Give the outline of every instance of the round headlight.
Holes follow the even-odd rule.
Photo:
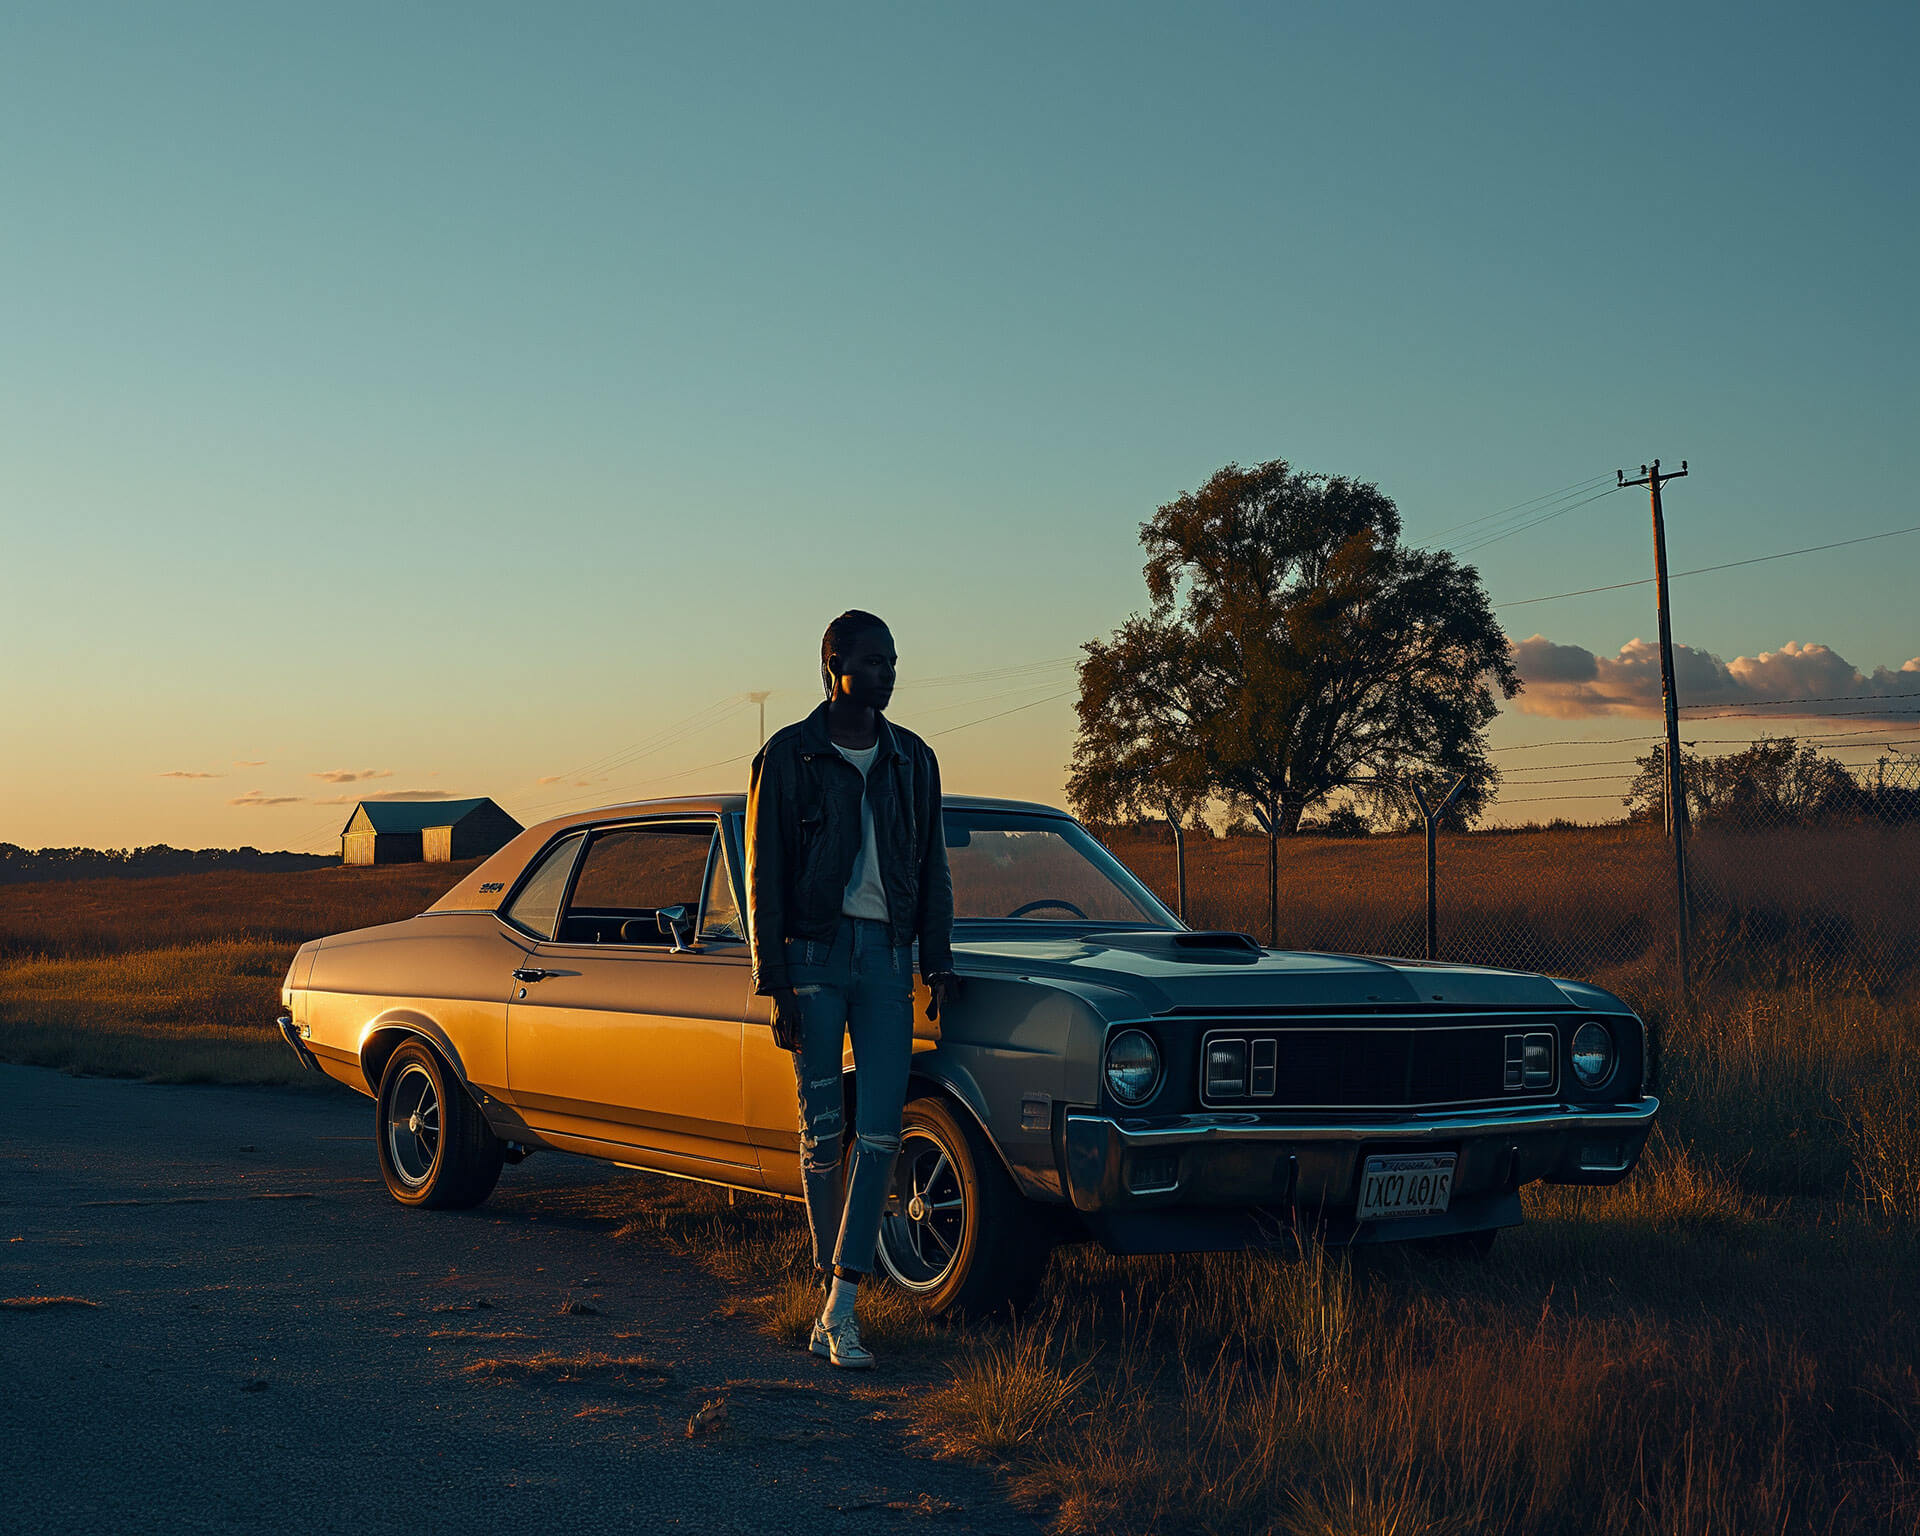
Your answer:
[[[1615,1050],[1612,1035],[1604,1025],[1593,1021],[1580,1024],[1572,1038],[1572,1064],[1575,1075],[1581,1084],[1589,1089],[1598,1088],[1611,1076],[1615,1061]]]
[[[1157,1088],[1161,1072],[1159,1052],[1150,1036],[1136,1028],[1118,1033],[1108,1044],[1105,1070],[1107,1084],[1114,1097],[1129,1106],[1144,1103]]]

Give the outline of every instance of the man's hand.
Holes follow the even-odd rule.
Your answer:
[[[955,972],[943,971],[926,974],[924,978],[929,990],[929,999],[926,1009],[926,1019],[937,1022],[950,1000],[958,996],[962,988],[962,978]]]
[[[797,995],[792,988],[781,988],[771,993],[773,1006],[772,1017],[772,1036],[776,1046],[791,1053],[800,1051],[803,1038],[800,1003]]]

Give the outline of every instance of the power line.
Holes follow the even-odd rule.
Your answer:
[[[999,691],[991,694],[938,705],[914,711],[911,717],[915,720],[945,712],[994,703],[1039,689],[1054,687],[1054,680],[1046,680]]]
[[[1617,794],[1581,794],[1543,797],[1526,797],[1510,800],[1500,800],[1495,802],[1495,808],[1510,805],[1534,803],[1584,801],[1597,800],[1619,801],[1623,798]]]
[[[1604,474],[1593,476],[1560,488],[1450,526],[1418,541],[1421,546],[1430,546],[1448,534],[1494,520],[1505,515],[1587,490],[1604,480]]]
[[[914,679],[897,684],[896,692],[931,687],[942,687],[1005,680],[1078,662],[1079,656],[1073,655],[973,672],[942,675]]]
[[[1857,717],[1882,718],[1920,714],[1920,709],[1902,708],[1902,709],[1825,712],[1817,716],[1800,718],[1832,719]],[[1789,715],[1767,717],[1748,715],[1735,710],[1734,712],[1692,716],[1688,722],[1728,718],[1748,719],[1758,722],[1773,720],[1790,720],[1797,717]]]
[[[1491,748],[1489,752],[1511,752],[1555,747],[1632,744],[1660,740],[1659,736],[1643,736],[1641,737],[1594,739],[1583,739],[1568,741],[1551,741],[1520,744]]]
[[[1632,781],[1637,775],[1613,774],[1609,775],[1587,775],[1555,780],[1545,780],[1525,781],[1520,787],[1532,788],[1561,783],[1611,782],[1618,783]]]
[[[1790,733],[1791,739],[1798,741],[1810,741],[1839,738],[1868,737],[1876,738],[1888,735],[1889,731],[1875,730],[1871,728],[1860,728],[1837,732],[1824,732],[1820,733],[1800,732]],[[1752,745],[1754,741],[1750,738],[1697,738],[1689,745]],[[1903,724],[1890,729],[1906,729],[1911,728]]]
[[[1516,744],[1488,749],[1490,754],[1566,747],[1584,747],[1602,745],[1640,744],[1662,740],[1659,735],[1621,738],[1579,739]],[[1791,732],[1795,740],[1816,740],[1867,736],[1880,738],[1889,732],[1868,728],[1858,728],[1835,732]],[[1690,745],[1709,744],[1751,745],[1751,738],[1696,738]],[[1568,764],[1542,765],[1541,772],[1550,767],[1576,766]],[[1909,725],[1902,723],[1891,729],[1912,729]]]
[[[1639,761],[1636,759],[1613,759],[1611,760],[1594,760],[1577,763],[1562,763],[1544,764],[1529,768],[1524,766],[1503,771],[1515,773],[1557,771],[1565,769],[1595,766],[1618,766]]]
[[[1454,552],[1462,555],[1475,552],[1514,535],[1530,530],[1616,493],[1625,487],[1609,486],[1594,494],[1542,513],[1499,532],[1495,532],[1465,544]]]
[[[1681,709],[1724,708],[1742,709],[1829,702],[1860,702],[1884,699],[1900,699],[1920,697],[1920,691],[1913,692],[1885,694],[1863,694],[1836,696],[1819,696],[1795,699],[1779,699],[1735,702],[1717,701],[1689,706],[1683,705]]]
[[[1069,697],[1075,690],[1070,689],[1002,711],[929,734],[929,739],[946,735],[1032,708]]]
[[[605,774],[671,746],[719,723],[749,698],[745,693],[727,696],[713,701],[671,725],[624,747],[554,776],[555,781],[596,773]]]
[[[752,751],[667,774],[607,792],[632,797],[645,790],[697,774],[749,761],[756,753]],[[933,736],[944,736],[1069,696],[1075,690],[1068,690],[1036,700],[929,734]],[[595,797],[589,796],[567,797],[575,804]],[[606,803],[625,803],[615,799]]]
[[[1727,562],[1671,573],[1671,579],[1778,560],[1920,532],[1920,523],[1909,527],[1761,556]],[[1642,579],[1493,604],[1495,608],[1521,606],[1577,596],[1631,588],[1652,583],[1655,578]]]

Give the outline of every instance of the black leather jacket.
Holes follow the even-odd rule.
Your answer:
[[[839,924],[843,899],[862,840],[861,795],[870,797],[892,942],[899,946],[917,940],[922,975],[951,970],[952,888],[946,854],[937,757],[921,738],[880,718],[878,752],[867,777],[842,757],[831,741],[825,702],[804,720],[778,731],[764,746],[752,765],[746,823],[747,891],[755,991],[763,995],[789,986],[785,942],[795,938],[831,941]]]

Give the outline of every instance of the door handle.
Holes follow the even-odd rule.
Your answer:
[[[530,983],[545,979],[558,973],[535,967],[521,967],[514,970],[512,974],[515,980]]]

